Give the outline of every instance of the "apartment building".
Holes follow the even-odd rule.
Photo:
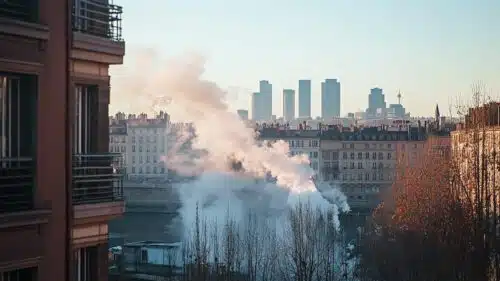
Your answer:
[[[138,119],[127,120],[127,145],[126,149],[127,153],[127,175],[129,179],[137,179],[158,177],[163,178],[168,176],[168,170],[165,165],[164,158],[166,156],[168,139],[167,135],[168,131],[168,118],[156,118],[154,119],[140,118]]]
[[[317,173],[317,179],[328,183],[333,187],[341,189],[346,196],[352,209],[361,211],[370,210],[377,206],[382,199],[384,192],[390,191],[398,163],[406,163],[410,165],[418,161],[421,153],[430,143],[429,136],[436,134],[431,125],[426,123],[422,127],[419,123],[416,127],[407,126],[404,130],[400,126],[392,127],[387,126],[362,128],[325,125],[319,124],[319,130],[310,129],[306,126],[301,126],[297,129],[290,129],[286,126],[274,125],[267,127],[262,126],[257,128],[262,140],[283,140],[288,141],[291,155],[306,153],[309,157],[311,165]],[[441,148],[449,142],[432,142],[433,147]],[[443,136],[449,138],[449,133],[444,132]]]
[[[405,131],[389,131],[383,128],[373,127],[344,131],[338,128],[333,128],[322,132],[321,139],[322,161],[323,169],[321,175],[323,181],[328,182],[331,186],[340,188],[347,197],[352,209],[371,209],[377,206],[381,199],[381,192],[388,191],[393,182],[398,162],[404,159],[410,161],[416,161],[419,152],[424,147],[427,136],[423,129],[416,128]]]
[[[495,233],[500,237],[500,195],[500,158],[499,154],[500,144],[500,102],[492,102],[482,106],[470,108],[468,113],[465,117],[465,122],[459,126],[457,130],[451,133],[451,146],[452,156],[459,169],[461,184],[466,188],[462,190],[464,196],[466,196],[475,202],[482,201],[484,205],[485,213],[489,215],[492,220],[491,227],[495,227]],[[469,193],[466,195],[464,190]]]
[[[0,280],[107,280],[107,228],[109,220],[121,215],[124,209],[120,183],[120,156],[108,152],[109,65],[122,63],[124,54],[124,42],[121,36],[121,7],[98,1],[78,0],[30,1],[1,1],[0,6]]]
[[[259,136],[261,140],[271,141],[282,140],[288,142],[290,156],[305,154],[309,157],[310,163],[310,167],[318,174],[321,170],[321,165],[320,134],[320,130],[303,130],[289,129],[282,127],[268,127],[259,129]]]

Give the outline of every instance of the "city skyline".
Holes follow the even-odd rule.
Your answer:
[[[175,57],[190,50],[207,56],[205,77],[226,89],[237,89],[238,95],[230,98],[231,111],[248,106],[251,89],[255,89],[255,81],[266,79],[272,82],[275,89],[295,88],[297,79],[311,79],[314,84],[311,92],[319,94],[322,80],[327,77],[337,77],[342,83],[342,108],[349,112],[368,107],[366,96],[370,88],[379,87],[384,89],[388,103],[396,103],[398,88],[403,93],[402,101],[413,115],[433,115],[433,105],[439,103],[446,108],[449,101],[455,101],[460,94],[470,98],[471,85],[482,81],[493,97],[497,97],[500,90],[500,81],[496,78],[500,70],[500,57],[495,53],[500,47],[500,40],[492,27],[500,25],[500,18],[496,16],[500,6],[499,1],[458,1],[451,9],[447,1],[362,1],[361,5],[348,1],[273,1],[231,2],[216,0],[202,2],[193,0],[179,1],[160,1],[153,5],[145,5],[129,0],[116,0],[116,4],[126,7],[126,16],[123,20],[123,35],[127,42],[127,55],[123,66],[112,68],[112,91],[130,91],[126,86],[120,87],[120,78],[117,74],[148,48],[165,57]],[[120,94],[112,95],[111,105],[116,109],[126,108],[127,103]],[[312,96],[312,112],[320,114],[320,95]],[[273,114],[281,114],[281,99],[273,95]],[[144,15],[158,19],[154,21],[143,21]],[[300,17],[301,21],[289,21]]]

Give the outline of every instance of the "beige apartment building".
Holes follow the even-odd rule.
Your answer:
[[[425,145],[427,134],[424,128],[412,128],[406,131],[390,131],[374,127],[351,131],[329,130],[322,133],[320,146],[322,157],[322,167],[321,179],[334,187],[339,187],[347,197],[352,209],[368,210],[377,206],[383,198],[383,191],[387,192],[392,185],[398,163],[411,163],[417,161],[419,153]]]
[[[491,215],[493,231],[500,237],[500,157],[499,153],[500,147],[500,103],[493,102],[476,108],[471,108],[465,118],[465,123],[460,126],[456,131],[452,132],[451,137],[452,156],[460,171],[460,183],[469,194],[462,194],[474,202],[483,201],[485,213]],[[480,194],[474,191],[481,190]]]

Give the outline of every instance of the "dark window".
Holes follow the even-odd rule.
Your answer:
[[[34,181],[34,170],[35,166],[33,160],[36,150],[36,130],[37,96],[37,80],[36,76],[27,76],[25,75],[13,76],[0,73],[0,186],[6,187],[0,191],[0,212],[23,210],[32,208]]]
[[[74,281],[86,281],[97,280],[98,266],[98,248],[94,246],[95,247],[91,247],[81,248],[74,251],[73,263],[74,269],[73,267]]]
[[[2,272],[0,276],[0,281],[34,281],[38,279],[37,276],[37,270],[36,266],[31,268],[27,268],[12,270],[13,271]]]
[[[74,134],[73,141],[74,139],[73,150],[74,154],[91,154],[97,152],[98,139],[98,119],[99,115],[98,108],[99,107],[98,100],[98,90],[97,86],[85,85],[77,85],[75,88],[75,98],[74,131],[73,129]]]

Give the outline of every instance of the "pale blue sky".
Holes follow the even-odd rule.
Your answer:
[[[187,51],[198,51],[208,56],[206,77],[217,82],[223,87],[235,87],[244,90],[230,97],[232,109],[249,107],[249,92],[258,90],[258,80],[269,80],[273,85],[273,113],[282,115],[282,88],[298,88],[298,79],[313,79],[312,115],[320,115],[320,83],[326,78],[339,78],[342,86],[342,115],[367,107],[369,89],[378,86],[384,89],[388,103],[396,103],[397,89],[401,89],[403,96],[402,102],[413,115],[432,115],[436,101],[442,106],[441,112],[447,111],[447,103],[459,94],[469,95],[471,84],[482,81],[496,98],[500,92],[500,0],[244,0],[114,0],[124,7],[123,32],[127,46],[125,65],[114,67],[112,73],[127,66],[127,61],[134,56],[134,52],[144,47],[153,48],[165,56],[175,56]],[[120,93],[112,92],[112,110],[120,106]]]

